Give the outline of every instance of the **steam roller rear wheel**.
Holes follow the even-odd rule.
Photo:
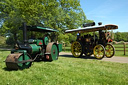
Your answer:
[[[93,52],[94,56],[98,59],[102,59],[105,55],[105,50],[103,45],[99,44],[95,46],[93,50]]]
[[[52,42],[50,44],[49,42],[46,48],[46,59],[49,61],[57,60],[59,55],[59,51],[56,43]]]
[[[72,43],[71,47],[71,51],[74,57],[78,57],[77,58],[83,55],[83,47],[82,49],[83,45],[78,41],[76,41]]]
[[[19,63],[25,60],[30,60],[31,58],[28,54],[24,56],[22,53],[15,53],[13,54],[8,55],[8,56],[5,61],[6,63],[7,68],[10,69],[16,69],[14,70],[22,69],[20,70],[27,68],[29,68],[30,67],[32,62]]]
[[[113,57],[115,53],[115,49],[113,45],[111,44],[107,44],[105,47],[105,55],[108,59],[109,58]]]

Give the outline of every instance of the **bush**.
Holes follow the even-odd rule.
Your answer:
[[[121,44],[124,44],[124,41],[120,41]]]
[[[15,40],[14,40],[13,36],[11,36],[7,38],[6,43],[6,44],[10,45],[14,45]]]
[[[1,45],[5,44],[6,38],[2,36],[0,36],[0,45]]]
[[[6,47],[7,46],[6,43],[6,37],[0,36],[0,47]]]
[[[117,42],[115,41],[113,41],[112,44],[117,44]]]

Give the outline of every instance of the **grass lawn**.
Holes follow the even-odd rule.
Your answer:
[[[66,57],[59,57],[59,60],[51,62],[34,62],[34,64],[28,69],[21,70],[15,71],[10,71],[6,70],[4,61],[6,58],[6,56],[11,52],[7,51],[0,51],[0,85],[128,85],[128,64],[118,63],[108,62],[92,59],[71,58],[64,56]]]

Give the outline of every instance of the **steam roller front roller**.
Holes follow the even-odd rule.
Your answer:
[[[6,65],[8,69],[12,69],[16,70],[20,69],[23,70],[21,69],[29,68],[31,65],[33,60],[31,58],[28,54],[24,55],[23,53],[12,53],[14,54],[9,54],[6,59],[6,61],[5,59]]]
[[[59,55],[59,51],[58,46],[56,43],[52,42],[50,44],[49,42],[46,48],[46,50],[45,57],[46,55],[46,60],[50,61],[57,60]]]
[[[82,49],[83,46],[81,42],[77,41],[76,41],[72,43],[71,47],[71,51],[73,55],[73,56],[77,58],[82,56],[83,54],[83,47]]]

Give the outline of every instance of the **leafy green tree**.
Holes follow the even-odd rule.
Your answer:
[[[17,40],[17,35],[21,35],[19,33],[19,29],[18,29],[22,24],[22,22],[26,22],[28,26],[29,25],[38,25],[48,27],[59,30],[59,33],[51,33],[50,36],[53,40],[55,36],[53,35],[60,36],[60,35],[67,39],[70,39],[65,37],[68,35],[63,35],[64,31],[67,29],[74,29],[79,27],[82,26],[83,23],[88,22],[84,13],[82,9],[81,8],[80,4],[80,0],[0,0],[0,21],[2,24],[2,29],[0,29],[2,35],[3,34],[8,32],[8,29],[13,35],[14,33],[14,37],[15,43]],[[61,37],[57,37],[56,39],[61,40]]]
[[[118,41],[123,41],[128,42],[128,32],[116,32],[114,35],[114,40],[120,42]]]

